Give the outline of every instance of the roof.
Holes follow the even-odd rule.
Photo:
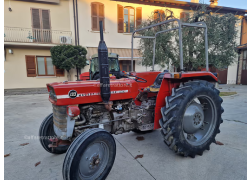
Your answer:
[[[139,4],[149,5],[156,6],[172,8],[184,9],[189,10],[194,9],[201,5],[200,3],[195,3],[182,1],[170,0],[110,0],[113,1],[118,1],[130,3]],[[220,6],[215,6],[209,5],[208,8],[214,12],[216,11],[218,13],[232,13],[238,15],[244,15],[248,12],[247,11],[246,9],[241,9],[228,7]]]
[[[129,48],[108,48],[109,56],[110,57],[112,56],[113,57],[115,56],[116,58],[115,54],[119,55],[119,60],[131,60],[131,49]],[[96,47],[87,47],[87,51],[88,51],[86,58],[87,56],[87,60],[88,59],[95,57],[98,57],[98,48]],[[133,49],[133,54],[134,60],[138,59],[137,60],[142,58],[140,54],[138,49]]]

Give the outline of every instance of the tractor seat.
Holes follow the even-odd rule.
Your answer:
[[[168,73],[168,70],[163,70],[165,71],[159,74],[158,75],[155,80],[153,84],[154,85],[149,86],[148,89],[149,92],[158,92],[160,88],[161,84],[162,81],[165,74]]]

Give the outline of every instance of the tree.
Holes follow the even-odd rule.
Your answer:
[[[70,80],[70,72],[69,74],[70,69],[75,68],[84,68],[86,65],[86,57],[87,51],[84,47],[80,46],[66,45],[58,45],[60,46],[55,46],[51,48],[50,52],[51,52],[52,61],[53,65],[54,65],[58,68],[66,70],[68,73],[68,80]]]
[[[236,56],[234,49],[236,46],[237,32],[238,34],[237,27],[238,17],[230,13],[226,14],[218,14],[207,9],[207,5],[203,4],[195,10],[190,13],[186,13],[184,18],[180,19],[184,22],[192,23],[197,22],[206,22],[208,29],[208,44],[209,64],[219,69],[223,69],[233,63]],[[205,53],[204,32],[203,28],[186,27],[182,28],[183,38],[183,52],[184,66],[185,70],[196,70],[205,66]],[[180,62],[179,53],[179,41],[178,30],[177,30],[166,33],[159,34],[156,39],[156,48],[155,63],[163,67],[170,64],[179,69]],[[153,50],[153,39],[140,39],[139,49],[143,56],[142,65],[147,66],[152,66]],[[143,21],[141,27],[157,23],[164,20],[168,20],[175,17],[172,11],[167,9],[164,11],[153,12],[151,16],[145,21]],[[144,36],[154,36],[156,32],[167,29],[170,29],[177,26],[175,22],[168,24],[142,31],[140,34]]]

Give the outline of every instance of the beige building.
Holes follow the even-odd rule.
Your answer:
[[[108,47],[110,52],[119,54],[119,63],[122,70],[128,71],[131,69],[130,60],[131,54],[130,50],[131,46],[131,32],[154,11],[169,8],[174,12],[175,17],[179,18],[181,14],[191,9],[189,8],[196,8],[198,4],[198,0],[192,0],[192,2],[187,2],[168,0],[149,1],[143,0],[125,0],[121,1],[117,0],[35,0],[31,1],[25,0],[10,0],[5,0],[5,28],[4,32],[5,58],[5,89],[20,88],[32,88],[45,87],[45,83],[68,80],[65,72],[57,68],[52,65],[50,55],[50,48],[59,44],[78,44],[88,49],[87,58],[96,53],[100,37],[98,24],[99,20],[103,20],[104,24],[104,39]],[[147,68],[140,65],[141,58],[137,50],[138,40],[135,40],[134,61],[134,71],[148,71],[152,68]],[[232,8],[223,8],[213,5],[211,8],[221,13],[235,12],[245,13],[245,10],[241,10]],[[71,79],[76,80],[76,69],[71,69]],[[85,72],[89,70],[89,65],[80,71]],[[235,73],[235,82],[237,68],[232,68]]]
[[[72,31],[70,21],[70,17],[69,0],[51,0],[46,2],[41,0],[36,2],[24,1],[5,0],[4,7],[4,49],[5,53],[4,74],[5,81],[4,83],[5,89],[20,88],[28,88],[45,87],[46,83],[68,80],[63,70],[58,69],[52,65],[52,61],[50,57],[50,48],[56,45],[63,43],[72,44]]]

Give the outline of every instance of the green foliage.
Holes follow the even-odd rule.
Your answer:
[[[233,63],[235,58],[237,55],[233,49],[237,46],[236,42],[237,36],[237,23],[239,19],[234,14],[216,14],[207,9],[207,5],[202,4],[197,10],[187,14],[187,17],[181,20],[184,22],[192,23],[197,22],[206,22],[208,29],[208,44],[209,64],[214,66],[219,69],[223,69]],[[199,68],[205,67],[205,57],[204,28],[185,27],[182,28],[183,44],[183,52],[184,66],[185,70],[196,70]],[[155,63],[163,67],[170,64],[178,68],[180,63],[179,52],[179,42],[178,29],[167,33],[163,33],[157,36],[156,43],[156,52]],[[143,55],[142,65],[148,66],[152,66],[153,50],[153,39],[141,39],[139,46],[140,50]],[[158,12],[157,19],[155,13],[142,23],[142,27],[157,23],[162,20],[168,20],[172,18],[175,18],[173,14],[170,10],[166,9],[162,15],[162,12]],[[139,33],[144,36],[154,36],[156,32],[166,29],[170,29],[177,26],[176,22],[161,26],[156,28],[152,28]]]
[[[51,52],[52,61],[53,65],[54,65],[58,68],[67,70],[68,73],[70,69],[75,68],[84,68],[86,65],[86,57],[87,51],[84,47],[80,46],[66,45],[58,45],[60,46],[55,46],[51,48],[50,52]]]

